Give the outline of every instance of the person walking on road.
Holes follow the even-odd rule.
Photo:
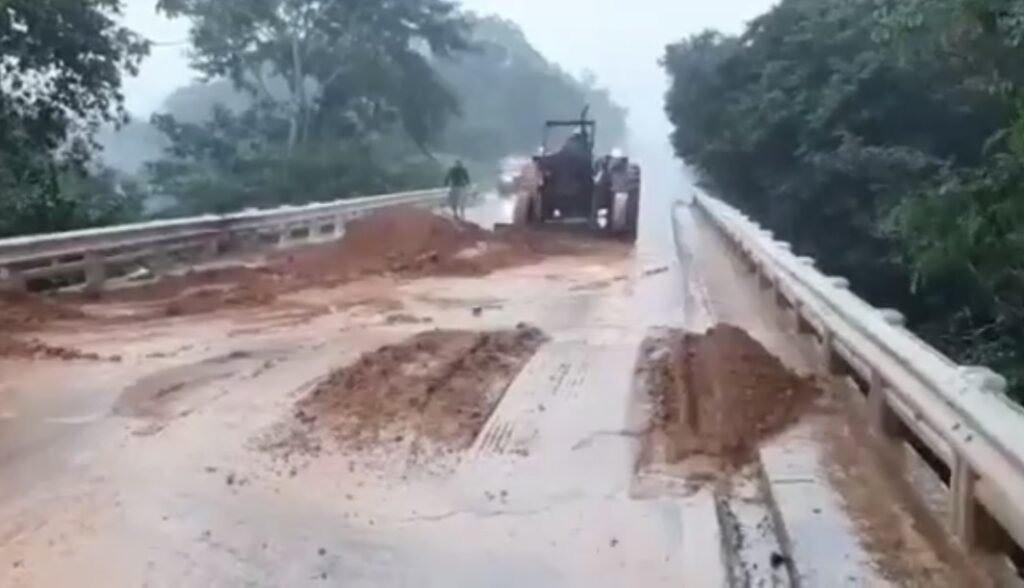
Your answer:
[[[468,187],[470,183],[470,177],[468,171],[460,160],[456,160],[455,164],[448,170],[445,179],[445,184],[449,189],[449,204],[453,212],[454,217],[458,220],[465,220],[465,210]]]

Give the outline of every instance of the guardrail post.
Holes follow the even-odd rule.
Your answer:
[[[250,253],[258,251],[261,249],[261,236],[259,230],[255,229],[247,228],[237,235],[237,246],[243,253]]]
[[[827,331],[822,335],[821,346],[821,356],[822,368],[826,374],[840,375],[844,373],[843,361],[836,351],[835,335],[831,332]]]
[[[976,513],[975,486],[977,478],[966,459],[960,454],[956,454],[952,466],[950,489],[951,506],[950,510],[952,534],[961,542],[962,547],[969,551],[975,547],[975,533]]]
[[[276,236],[276,242],[274,246],[279,249],[282,249],[288,247],[290,238],[290,229],[286,226],[279,226],[272,229],[273,234]]]
[[[900,435],[900,422],[890,407],[887,398],[887,385],[881,374],[873,370],[870,377],[867,403],[869,423],[872,429],[877,433],[889,439],[898,439]]]
[[[218,256],[220,252],[220,241],[219,236],[215,236],[204,241],[202,247],[200,255],[203,260],[209,260]]]
[[[804,305],[798,301],[794,306],[792,311],[796,332],[802,335],[810,334],[814,332],[814,329],[810,322],[804,316]]]
[[[793,306],[789,300],[786,296],[780,283],[776,283],[774,289],[775,301],[777,306],[784,311],[788,309]]]
[[[150,270],[155,277],[160,277],[166,274],[173,264],[172,260],[166,249],[163,247],[158,247],[153,253],[149,260]]]
[[[18,270],[7,267],[0,267],[0,291],[24,291],[27,286],[25,278]]]
[[[291,226],[288,232],[289,246],[294,246],[302,243],[311,241],[313,239],[312,228],[312,223],[309,221],[302,221]]]
[[[87,252],[84,256],[85,268],[84,272],[85,276],[85,284],[84,291],[88,294],[95,294],[102,291],[106,280],[106,267],[103,259],[97,252]]]

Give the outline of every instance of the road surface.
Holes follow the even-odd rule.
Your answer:
[[[636,251],[609,249],[583,257],[555,257],[481,278],[372,279],[333,288],[294,293],[288,301],[336,309],[308,316],[282,305],[136,323],[107,322],[92,329],[55,327],[43,334],[47,341],[122,359],[118,362],[0,360],[0,586],[93,586],[652,586],[813,585],[947,584],[953,576],[903,511],[856,498],[834,476],[836,467],[859,487],[872,488],[873,474],[854,457],[838,462],[835,445],[820,440],[821,427],[835,429],[839,416],[820,415],[762,449],[766,483],[744,477],[726,490],[702,487],[668,465],[644,463],[640,456],[651,410],[632,386],[638,347],[651,328],[675,327],[701,331],[721,319],[744,327],[795,370],[813,372],[815,352],[800,342],[703,221],[668,199],[648,199]],[[368,352],[434,326],[478,330],[509,328],[523,322],[538,326],[550,337],[515,378],[472,446],[426,467],[403,454],[322,451],[283,457],[268,451],[299,399],[331,372]],[[498,220],[505,209],[494,201],[474,211],[481,223]],[[395,309],[431,324],[386,321]]]

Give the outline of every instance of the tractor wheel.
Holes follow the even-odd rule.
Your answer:
[[[635,240],[638,234],[640,199],[640,194],[639,190],[629,192],[628,207],[628,215],[627,231],[631,239]]]
[[[611,217],[609,223],[612,234],[616,236],[627,236],[630,232],[629,205],[630,195],[624,192],[614,193],[610,215]]]
[[[533,223],[535,219],[533,208],[534,199],[532,194],[528,193],[521,193],[516,196],[515,206],[513,213],[513,225],[523,227],[527,226]]]

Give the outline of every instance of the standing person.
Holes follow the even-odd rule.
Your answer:
[[[445,184],[449,189],[449,204],[452,209],[455,218],[459,220],[465,220],[465,202],[470,181],[469,173],[460,160],[456,160],[455,164],[449,169],[445,177]]]

